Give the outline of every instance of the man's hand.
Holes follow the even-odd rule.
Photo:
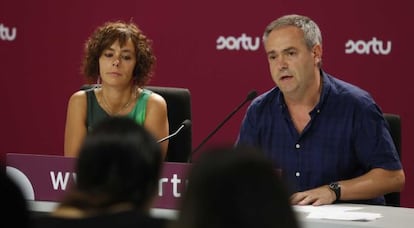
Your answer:
[[[291,204],[296,205],[312,205],[316,206],[320,205],[331,204],[336,200],[336,196],[334,192],[326,185],[313,189],[301,192],[294,193],[290,198]]]

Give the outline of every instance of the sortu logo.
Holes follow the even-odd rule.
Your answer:
[[[0,40],[7,41],[11,41],[15,40],[17,32],[15,28],[10,29],[2,24],[0,24]]]
[[[359,40],[355,41],[349,39],[345,45],[345,53],[348,54],[356,53],[361,55],[364,54],[368,55],[372,52],[377,55],[388,55],[391,51],[392,45],[391,41],[387,41],[386,46],[385,48],[384,45],[383,41],[379,40],[378,41],[376,37],[373,37],[372,40],[368,41]]]
[[[238,37],[230,36],[226,37],[222,36],[219,36],[216,41],[216,49],[219,50],[226,50],[224,49],[230,50],[234,50],[239,51],[237,50],[256,51],[260,46],[260,38],[258,37],[255,38],[247,36],[244,32],[242,35]]]

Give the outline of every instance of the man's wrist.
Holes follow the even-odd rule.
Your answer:
[[[335,202],[340,200],[341,194],[341,186],[339,182],[331,182],[328,186],[331,191],[333,191],[336,197],[337,198],[333,201]]]

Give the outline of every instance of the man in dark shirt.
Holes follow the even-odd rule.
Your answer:
[[[294,193],[291,197],[291,203],[303,205],[310,204],[317,205],[330,204],[338,200],[374,204],[384,204],[384,194],[401,190],[405,182],[404,172],[381,110],[370,95],[365,91],[355,86],[340,80],[328,74],[321,69],[322,57],[322,40],[321,33],[316,23],[307,17],[299,15],[287,15],[276,20],[269,24],[264,33],[263,40],[272,78],[277,86],[255,99],[249,107],[241,127],[237,141],[237,145],[246,144],[262,148],[273,161],[282,174],[290,183]]]

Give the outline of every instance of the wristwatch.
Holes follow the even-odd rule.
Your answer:
[[[335,202],[339,200],[340,200],[341,192],[341,187],[339,183],[337,182],[333,182],[328,185],[330,190],[332,190],[335,194],[336,198]]]

